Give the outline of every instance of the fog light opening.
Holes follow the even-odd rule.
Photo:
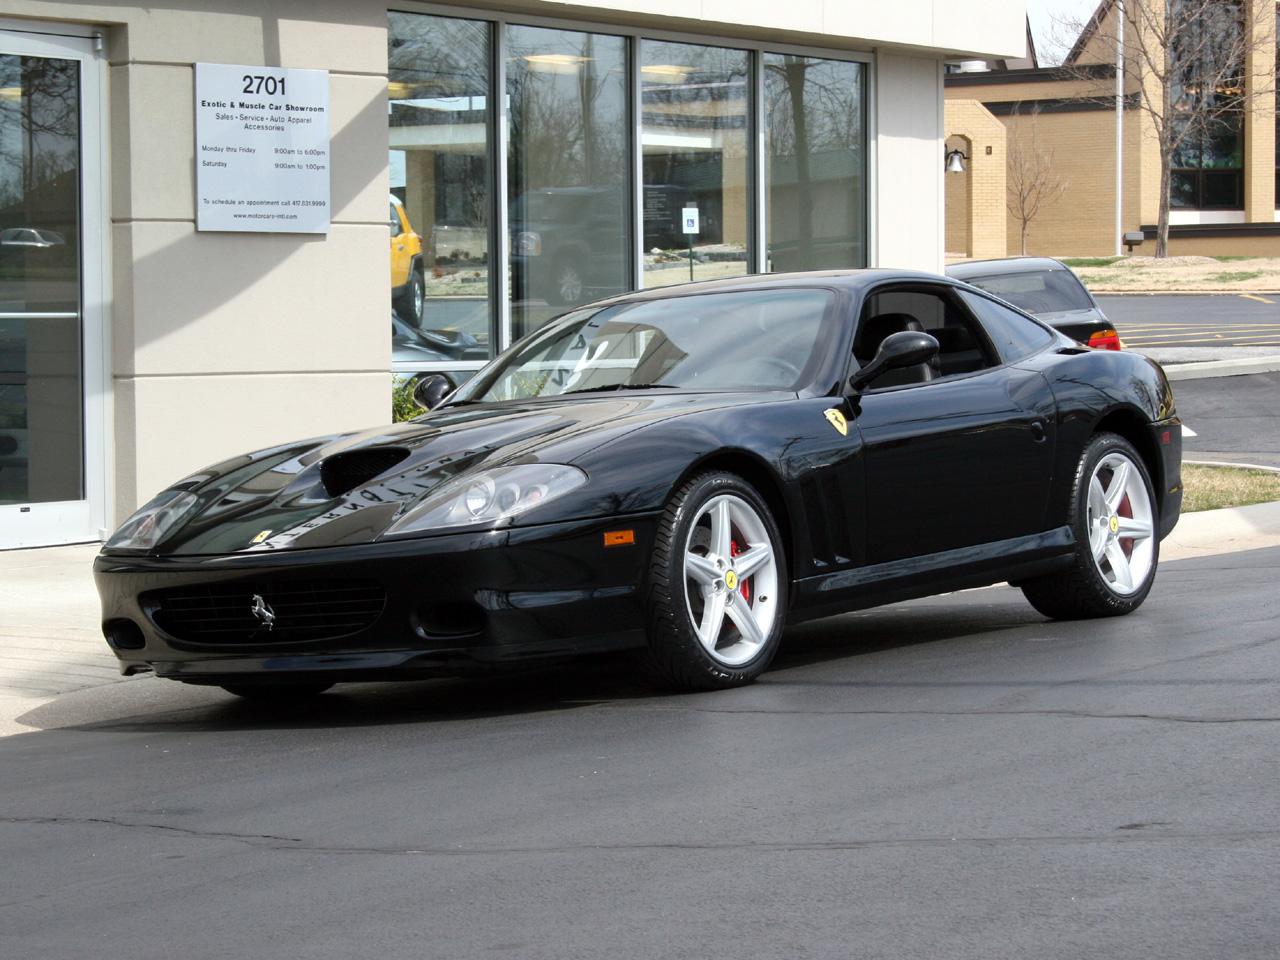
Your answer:
[[[124,650],[139,650],[145,646],[145,637],[140,627],[130,619],[116,619],[108,621],[103,624],[103,634],[108,643],[113,649]]]
[[[485,630],[486,616],[483,610],[475,604],[466,602],[448,603],[425,603],[418,606],[411,615],[411,625],[418,635],[427,639],[460,639],[478,636]]]

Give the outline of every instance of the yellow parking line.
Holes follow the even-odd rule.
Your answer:
[[[1249,294],[1241,294],[1240,297],[1267,304],[1273,304],[1276,302],[1257,295]]]

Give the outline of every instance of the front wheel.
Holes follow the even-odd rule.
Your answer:
[[[662,685],[683,690],[721,689],[752,682],[767,668],[776,651],[785,621],[787,576],[780,534],[767,506],[756,490],[736,475],[710,471],[690,479],[673,496],[659,524],[646,590],[649,624],[648,664]]]
[[[1143,603],[1154,581],[1159,552],[1158,521],[1152,484],[1142,459],[1130,443],[1116,434],[1102,433],[1093,437],[1083,451],[1076,473],[1069,506],[1069,521],[1077,542],[1072,566],[1064,571],[1024,582],[1021,586],[1026,598],[1040,612],[1054,619],[1079,619],[1128,614]]]

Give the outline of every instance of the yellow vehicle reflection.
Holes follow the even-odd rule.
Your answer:
[[[392,194],[390,201],[389,225],[390,231],[390,257],[392,300],[393,308],[405,322],[414,327],[421,327],[425,304],[425,282],[422,239],[413,229],[402,202]]]

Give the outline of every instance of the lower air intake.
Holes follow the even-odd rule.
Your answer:
[[[156,626],[174,639],[195,644],[225,646],[306,642],[335,639],[356,634],[374,625],[387,602],[384,588],[374,583],[342,581],[281,581],[252,583],[224,583],[178,587],[146,593],[140,599]]]

